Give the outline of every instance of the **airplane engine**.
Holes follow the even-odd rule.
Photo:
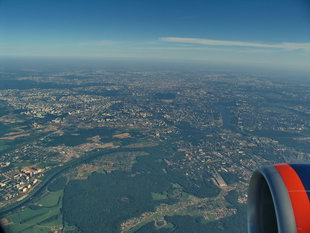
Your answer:
[[[310,233],[310,163],[306,164],[278,164],[257,170],[253,175],[250,182],[248,194],[248,233]]]

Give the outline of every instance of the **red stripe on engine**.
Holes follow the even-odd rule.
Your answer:
[[[286,164],[278,164],[274,166],[281,176],[284,182],[289,194],[295,218],[297,233],[310,233],[310,204],[308,196],[304,187],[298,175],[295,171],[290,165]]]

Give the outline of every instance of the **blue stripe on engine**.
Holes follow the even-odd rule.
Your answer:
[[[298,175],[300,179],[303,184],[308,196],[310,203],[310,164],[289,164],[296,172]]]

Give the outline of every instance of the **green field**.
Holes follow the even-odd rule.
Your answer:
[[[153,200],[156,200],[154,201],[159,200],[163,200],[168,199],[168,193],[165,191],[161,193],[157,193],[153,192],[151,193]]]
[[[36,202],[29,206],[21,209],[17,212],[10,215],[7,218],[10,223],[7,227],[7,231],[16,233],[20,232],[45,233],[53,231],[62,228],[62,215],[60,210],[62,203],[63,190],[55,192],[48,192],[41,198]]]
[[[4,141],[0,141],[0,152],[8,149],[10,146],[5,143]]]
[[[58,206],[59,203],[63,193],[63,190],[59,190],[61,191],[51,192],[50,192],[46,195],[41,198],[37,203],[39,205],[41,205],[45,207],[53,207]]]

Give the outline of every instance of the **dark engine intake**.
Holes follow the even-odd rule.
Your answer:
[[[248,233],[310,233],[310,163],[305,164],[277,164],[273,166],[263,168],[256,171],[251,178],[248,195]]]

